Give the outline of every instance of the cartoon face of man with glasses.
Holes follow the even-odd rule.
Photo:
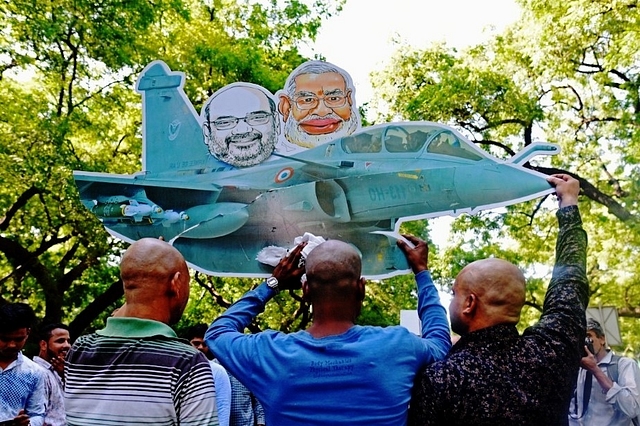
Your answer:
[[[203,133],[210,152],[220,160],[237,167],[249,167],[260,163],[267,159],[273,151],[278,138],[279,130],[279,122],[274,101],[268,91],[259,86],[246,83],[240,83],[226,86],[214,93],[204,106],[202,115],[203,121]]]
[[[279,100],[278,109],[284,120],[284,135],[290,143],[307,148],[311,148],[352,133],[360,127],[360,116],[353,99],[355,89],[348,74],[343,70],[329,63],[321,61],[311,61],[305,63],[292,72],[288,78],[284,90],[278,92]]]

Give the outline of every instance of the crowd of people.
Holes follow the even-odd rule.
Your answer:
[[[300,425],[638,425],[640,370],[634,360],[613,354],[607,346],[604,331],[598,321],[584,317],[589,295],[586,267],[587,238],[578,209],[579,183],[568,175],[549,176],[559,201],[556,260],[539,321],[520,334],[516,328],[525,300],[525,275],[513,264],[496,258],[482,259],[467,265],[455,279],[449,311],[451,330],[460,336],[453,346],[447,316],[429,272],[427,243],[410,235],[398,243],[415,276],[422,336],[414,335],[402,326],[382,327],[356,325],[366,292],[358,251],[346,242],[330,240],[317,246],[303,258],[303,242],[276,266],[271,277],[242,297],[209,325],[197,324],[179,338],[172,327],[181,317],[189,297],[190,273],[180,252],[164,241],[146,238],[133,243],[122,257],[120,267],[126,302],[107,320],[105,328],[71,341],[66,324],[47,324],[38,328],[38,355],[30,359],[21,353],[37,320],[32,308],[22,302],[0,305],[0,425],[264,425],[275,426]],[[280,290],[299,289],[313,311],[312,325],[307,329],[290,334],[271,330],[246,335],[244,330]]]

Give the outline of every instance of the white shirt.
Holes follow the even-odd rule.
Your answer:
[[[45,412],[44,426],[65,426],[66,422],[64,402],[63,385],[61,378],[49,362],[38,356],[34,356],[33,361],[42,367],[47,371],[45,382],[46,405]]]
[[[640,414],[640,395],[638,386],[640,385],[640,368],[635,360],[625,357],[620,357],[618,364],[618,380],[608,392],[604,392],[597,380],[593,377],[590,399],[586,413],[581,417],[583,410],[583,398],[586,369],[580,368],[575,394],[570,406],[569,421],[570,426],[632,426],[632,418]],[[611,363],[613,353],[609,351],[602,360],[598,362],[598,367],[606,374]]]

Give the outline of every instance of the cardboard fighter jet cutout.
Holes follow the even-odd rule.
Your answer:
[[[537,155],[553,155],[560,151],[555,144],[533,143],[507,161],[491,157],[449,126],[430,122],[389,123],[361,129],[343,114],[341,127],[335,117],[321,119],[324,112],[355,104],[353,92],[324,90],[326,84],[318,90],[300,84],[277,99],[258,86],[238,82],[215,93],[198,116],[183,90],[184,74],[170,71],[163,62],[154,61],[141,73],[136,88],[143,98],[143,171],[130,176],[76,171],[74,175],[83,204],[97,216],[111,234],[130,242],[146,237],[161,237],[172,242],[194,269],[217,276],[263,277],[270,275],[273,267],[256,259],[266,247],[291,248],[306,233],[326,239],[339,239],[353,244],[363,256],[363,277],[382,278],[408,272],[407,262],[395,243],[402,221],[468,213],[517,203],[553,192],[544,175],[522,167],[525,162]],[[311,111],[307,143],[319,145],[306,149],[297,145],[296,138],[280,135],[288,120],[304,120],[302,111]],[[232,91],[238,91],[232,98],[245,102],[221,108],[214,100],[223,99]],[[298,138],[304,139],[305,127],[299,125]],[[319,138],[322,133],[336,135]]]

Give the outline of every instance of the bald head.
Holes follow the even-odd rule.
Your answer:
[[[456,308],[450,310],[452,324],[464,332],[499,324],[516,324],[519,320],[521,311],[525,301],[525,278],[522,272],[514,265],[502,259],[491,258],[476,261],[466,266],[457,276],[454,286],[454,298],[458,298]],[[465,310],[466,303],[475,303],[472,309]]]
[[[171,324],[178,321],[188,300],[189,284],[189,272],[184,258],[174,247],[163,241],[151,238],[144,238],[133,243],[123,255],[120,266],[120,273],[123,283],[126,303],[118,312],[118,316],[128,316],[153,319],[154,314],[149,311],[160,310],[157,315],[167,319],[162,321]]]
[[[125,291],[140,288],[151,281],[155,284],[161,282],[168,282],[173,274],[179,271],[186,270],[186,266],[183,256],[172,246],[165,242],[158,239],[148,238],[144,238],[133,243],[124,254],[120,265],[121,277],[125,287]]]
[[[361,260],[360,255],[356,249],[347,243],[337,240],[329,240],[315,247],[306,258],[305,272],[310,290],[311,302],[327,297],[343,296],[355,293],[361,272]]]

